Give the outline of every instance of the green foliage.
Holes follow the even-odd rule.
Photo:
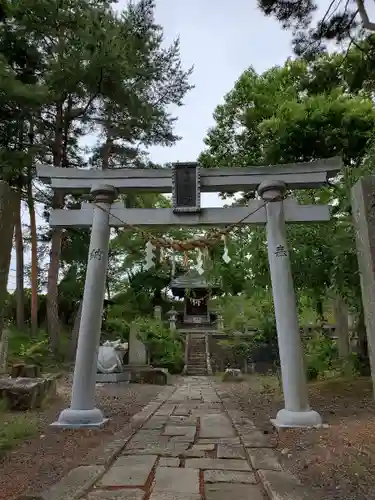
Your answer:
[[[172,331],[162,322],[154,319],[141,317],[135,320],[134,325],[137,330],[139,337],[146,345],[150,356],[150,363],[156,366],[166,368],[172,373],[181,373],[184,365],[184,345],[182,340],[178,333]]]
[[[278,363],[278,353],[276,329],[272,296],[270,292],[254,292],[251,296],[244,295],[233,297],[227,297],[217,300],[220,305],[228,338],[219,342],[225,347],[232,349],[237,356],[244,357],[250,362],[263,361]]]
[[[29,364],[34,364],[38,365],[45,370],[52,371],[58,367],[58,365],[64,361],[67,350],[67,346],[68,340],[66,335],[62,335],[60,349],[56,356],[53,356],[49,346],[48,335],[45,330],[40,330],[37,337],[31,337],[30,332],[21,332],[11,327],[8,342],[8,346],[9,352],[8,356],[11,363],[18,362],[23,362]]]
[[[103,331],[102,336],[103,340],[108,339],[115,340],[120,338],[123,341],[127,341],[129,338],[129,334],[130,326],[129,319],[124,316],[124,307],[119,304],[109,305],[105,320],[103,321],[102,330]]]
[[[360,371],[358,356],[356,353],[351,353],[347,359],[340,359],[336,341],[317,331],[314,334],[314,335],[304,340],[304,345],[306,368],[308,380],[326,379],[341,376],[349,378],[357,375]]]
[[[259,76],[252,67],[244,72],[224,99],[224,104],[217,106],[214,116],[216,123],[205,139],[207,149],[201,154],[200,161],[206,167],[231,165],[236,167],[305,161],[341,155],[346,167],[334,184],[315,191],[296,192],[295,196],[302,203],[331,203],[333,216],[330,224],[288,224],[287,233],[296,292],[300,295],[309,296],[318,316],[321,316],[322,304],[329,291],[334,290],[341,295],[352,309],[360,310],[360,287],[354,235],[352,228],[350,206],[350,188],[357,178],[374,169],[374,163],[370,161],[375,123],[375,111],[370,91],[362,89],[366,82],[373,81],[372,69],[359,61],[358,49],[351,49],[348,54],[323,55],[311,61],[289,60],[281,67],[271,68]],[[263,227],[249,230],[237,230],[231,234],[231,256],[233,260],[229,266],[219,263],[216,273],[236,277],[232,280],[240,283],[243,279],[242,290],[249,294],[252,289],[269,289],[270,281],[265,233]],[[357,62],[361,67],[361,85],[353,82],[353,70]],[[254,193],[245,193],[238,203],[245,204]]]

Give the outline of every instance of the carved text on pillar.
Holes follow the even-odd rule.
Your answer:
[[[90,260],[102,260],[104,256],[104,251],[100,249],[93,249],[90,253],[90,257],[89,255]]]
[[[279,245],[276,247],[276,251],[274,252],[276,257],[286,257],[287,255],[287,251],[283,245]]]

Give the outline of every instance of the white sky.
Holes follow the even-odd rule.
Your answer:
[[[151,159],[159,163],[196,160],[203,148],[203,140],[209,127],[214,124],[212,116],[216,106],[221,103],[225,94],[232,89],[235,82],[244,70],[252,65],[259,73],[275,65],[282,65],[292,54],[290,32],[283,31],[277,22],[264,16],[257,7],[257,0],[157,0],[156,21],[164,27],[165,43],[170,44],[175,37],[180,36],[182,63],[187,68],[194,65],[194,72],[190,82],[196,86],[185,98],[185,106],[176,110],[177,121],[176,132],[183,139],[171,148],[157,147],[150,149]],[[202,206],[219,206],[223,204],[216,194],[202,194]],[[9,290],[15,289],[15,255],[12,256],[9,284]],[[119,0],[119,9],[127,3],[123,0]],[[328,4],[328,0],[322,0],[322,10]]]

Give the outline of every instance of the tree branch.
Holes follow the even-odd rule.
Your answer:
[[[371,31],[375,31],[375,23],[371,22],[370,21],[364,4],[364,0],[356,0],[358,7],[359,14],[361,18],[362,22],[364,28],[367,29]]]

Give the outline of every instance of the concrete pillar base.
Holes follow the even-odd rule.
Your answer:
[[[102,413],[100,409],[96,408],[91,409],[87,410],[80,410],[68,408],[61,412],[57,421],[50,425],[54,427],[67,428],[95,428],[102,427],[109,419],[104,418]]]
[[[271,423],[277,428],[308,428],[320,426],[322,425],[322,419],[318,412],[313,410],[301,411],[290,411],[285,409],[281,409],[277,414],[276,419],[271,419]]]

